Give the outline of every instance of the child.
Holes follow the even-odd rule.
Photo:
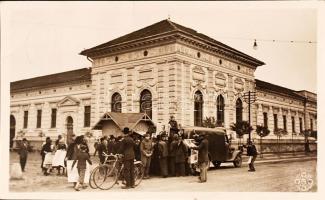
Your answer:
[[[79,177],[79,182],[76,184],[75,189],[77,191],[79,191],[79,187],[81,184],[83,188],[86,188],[88,186],[84,186],[84,181],[86,169],[86,160],[91,166],[92,163],[90,159],[89,154],[85,151],[87,151],[87,146],[83,145],[80,145],[80,151],[77,153],[76,158],[73,162],[71,169],[72,170],[76,162],[78,161],[77,166]]]

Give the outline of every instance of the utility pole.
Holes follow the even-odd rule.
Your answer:
[[[253,92],[249,91],[245,93],[244,94],[244,98],[245,102],[248,104],[249,120],[248,118],[249,128],[251,125],[251,110],[250,112],[251,108],[250,110],[251,104],[253,104],[256,100],[256,92]],[[251,141],[251,130],[249,130],[249,141]]]

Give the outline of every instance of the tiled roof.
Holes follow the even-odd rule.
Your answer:
[[[93,129],[97,130],[101,130],[102,128],[103,122],[106,121],[105,117],[110,117],[115,124],[122,130],[126,127],[127,127],[131,130],[136,126],[138,122],[145,118],[153,124],[154,124],[148,116],[144,113],[122,113],[112,112],[108,112],[103,115],[103,116],[99,121],[94,127]]]
[[[237,50],[211,38],[190,28],[185,27],[169,20],[163,20],[159,22],[146,27],[128,34],[99,45],[89,49],[84,50],[79,54],[87,56],[92,53],[102,51],[100,50],[111,48],[123,44],[129,43],[146,38],[154,38],[164,34],[172,33],[176,34],[177,33],[182,33],[186,35],[195,39],[199,39],[200,41],[205,43],[213,47],[221,48],[251,60],[259,64],[260,65],[264,65],[265,63],[254,58]]]
[[[46,86],[50,86],[65,83],[80,81],[91,81],[91,68],[81,68],[83,69],[79,69],[60,73],[43,76],[38,77],[34,78],[28,79],[12,82],[10,84],[10,88],[11,92],[13,92],[26,89],[32,89]]]
[[[286,96],[294,97],[299,99],[303,99],[304,97],[301,95],[297,94],[297,91],[287,88],[273,84],[263,81],[256,79],[255,80],[256,86],[256,90],[260,90],[259,89],[268,91],[270,92],[274,92],[279,93]]]

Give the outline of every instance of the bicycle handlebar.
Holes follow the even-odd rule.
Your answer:
[[[120,158],[124,156],[121,154],[107,154],[104,152],[103,151],[103,156],[108,157]]]

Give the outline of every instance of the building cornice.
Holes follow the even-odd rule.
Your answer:
[[[234,50],[231,48],[227,48],[220,45],[218,46],[215,44],[211,46],[210,42],[202,39],[182,31],[171,31],[169,32],[149,37],[118,44],[103,48],[91,51],[88,54],[86,50],[80,54],[85,55],[86,53],[89,58],[95,59],[127,52],[135,51],[137,49],[144,49],[149,47],[161,45],[163,43],[171,43],[181,41],[198,48],[209,52],[221,57],[243,63],[245,65],[255,69],[258,66],[264,65],[265,63],[247,55]]]

